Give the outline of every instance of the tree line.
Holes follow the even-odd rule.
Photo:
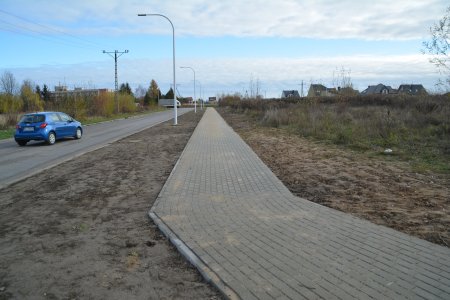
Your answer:
[[[52,97],[52,93],[45,83],[42,87],[29,80],[24,80],[20,85],[10,71],[5,71],[0,77],[0,114],[4,114],[13,116],[21,113],[48,110],[54,110],[63,111],[81,120],[87,117],[94,116],[110,116],[119,112],[126,113],[133,112],[139,109],[146,109],[158,105],[158,99],[164,98],[173,99],[173,89],[171,88],[166,94],[162,94],[156,81],[152,79],[147,90],[140,86],[133,92],[128,82],[121,84],[117,95],[113,92],[102,92],[94,95],[84,94],[73,96],[63,94],[56,99]],[[8,118],[13,120],[16,118]]]

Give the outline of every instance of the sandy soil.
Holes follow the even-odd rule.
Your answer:
[[[218,109],[221,114],[261,158],[295,195],[323,205],[337,209],[371,221],[444,246],[450,247],[450,176],[439,174],[418,174],[412,171],[408,164],[400,162],[389,156],[373,157],[291,135],[280,129],[260,127],[243,115],[232,114],[223,109]]]
[[[0,191],[0,299],[206,299],[220,299],[218,292],[203,280],[195,269],[187,263],[161,234],[148,218],[147,213],[171,171],[201,116],[190,113],[180,117],[179,126],[174,127],[167,122],[116,142],[107,147],[87,154],[19,182]]]

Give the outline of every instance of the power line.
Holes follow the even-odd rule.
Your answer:
[[[105,53],[109,55],[114,58],[115,62],[115,96],[117,104],[117,112],[119,112],[119,104],[117,100],[118,86],[118,80],[117,63],[118,57],[122,56],[124,54],[129,52],[128,50],[122,51],[115,50],[112,52],[103,50],[103,53]],[[114,56],[112,55],[113,53],[114,55]]]
[[[55,42],[68,46],[81,48],[86,49],[92,49],[92,47],[87,47],[76,43],[59,37],[48,35],[46,35],[39,31],[20,25],[11,23],[4,20],[0,20],[0,22],[10,26],[9,28],[5,27],[1,28],[3,30],[31,37],[40,39],[51,42]],[[20,28],[24,29],[25,31],[21,30]],[[40,35],[37,35],[32,33],[36,33]]]
[[[178,89],[178,85],[179,86],[177,83],[176,91],[178,94],[179,98],[183,98],[181,94]]]
[[[61,30],[29,20],[1,9],[0,8],[0,13],[10,16],[23,21],[30,24],[36,25],[40,27],[51,31],[52,32],[60,34],[77,40],[77,42],[82,42],[86,45],[82,46],[82,48],[91,47],[89,48],[94,48],[102,47],[100,44],[87,40]],[[68,40],[61,37],[55,37],[49,34],[45,31],[38,29],[32,29],[32,28],[17,24],[13,24],[5,21],[4,20],[0,20],[2,22],[10,25],[15,27],[24,29],[24,30],[33,32],[53,38],[58,40],[62,40],[62,41],[71,43],[80,48],[79,44],[72,41],[68,41]],[[22,32],[17,32],[20,33]]]

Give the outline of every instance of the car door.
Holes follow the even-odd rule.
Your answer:
[[[76,128],[72,118],[66,114],[64,113],[59,113],[59,116],[62,122],[61,123],[61,129],[62,135],[61,133],[60,137],[65,136],[74,136]]]
[[[64,122],[60,119],[59,114],[55,113],[50,113],[48,116],[47,121],[48,121],[50,126],[54,129],[55,132],[57,137],[65,136],[64,135]]]

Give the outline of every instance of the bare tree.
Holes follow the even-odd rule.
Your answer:
[[[253,73],[251,73],[249,84],[249,86],[250,96],[249,94],[250,99],[253,99],[254,97],[254,92],[255,94],[254,88],[254,84]]]
[[[256,93],[255,97],[256,99],[260,99],[261,97],[260,93],[261,89],[261,83],[258,77],[256,80]]]
[[[14,76],[10,71],[4,71],[3,75],[0,78],[0,84],[1,92],[5,93],[6,94],[12,95],[16,94],[18,89],[18,85]]]
[[[146,93],[146,91],[144,87],[143,87],[140,83],[136,89],[135,90],[135,94],[134,92],[135,97],[139,99],[144,97]]]
[[[353,88],[353,86],[350,74],[351,74],[351,69],[345,69],[343,65],[340,69],[338,68],[337,67],[335,71],[333,71],[333,78],[332,83],[335,88]]]
[[[246,97],[252,99],[260,99],[261,97],[260,93],[261,91],[261,82],[257,76],[255,81],[254,77],[252,72],[250,76],[249,86],[249,90],[250,94],[248,96],[248,91],[244,92],[246,93]]]
[[[446,10],[446,12],[442,19],[437,23],[430,27],[431,40],[423,42],[424,49],[422,52],[425,54],[431,54],[429,61],[436,66],[441,74],[445,76],[444,82],[440,81],[438,84],[443,84],[448,86],[446,87],[450,87],[450,59],[449,55],[450,47],[450,5]]]

